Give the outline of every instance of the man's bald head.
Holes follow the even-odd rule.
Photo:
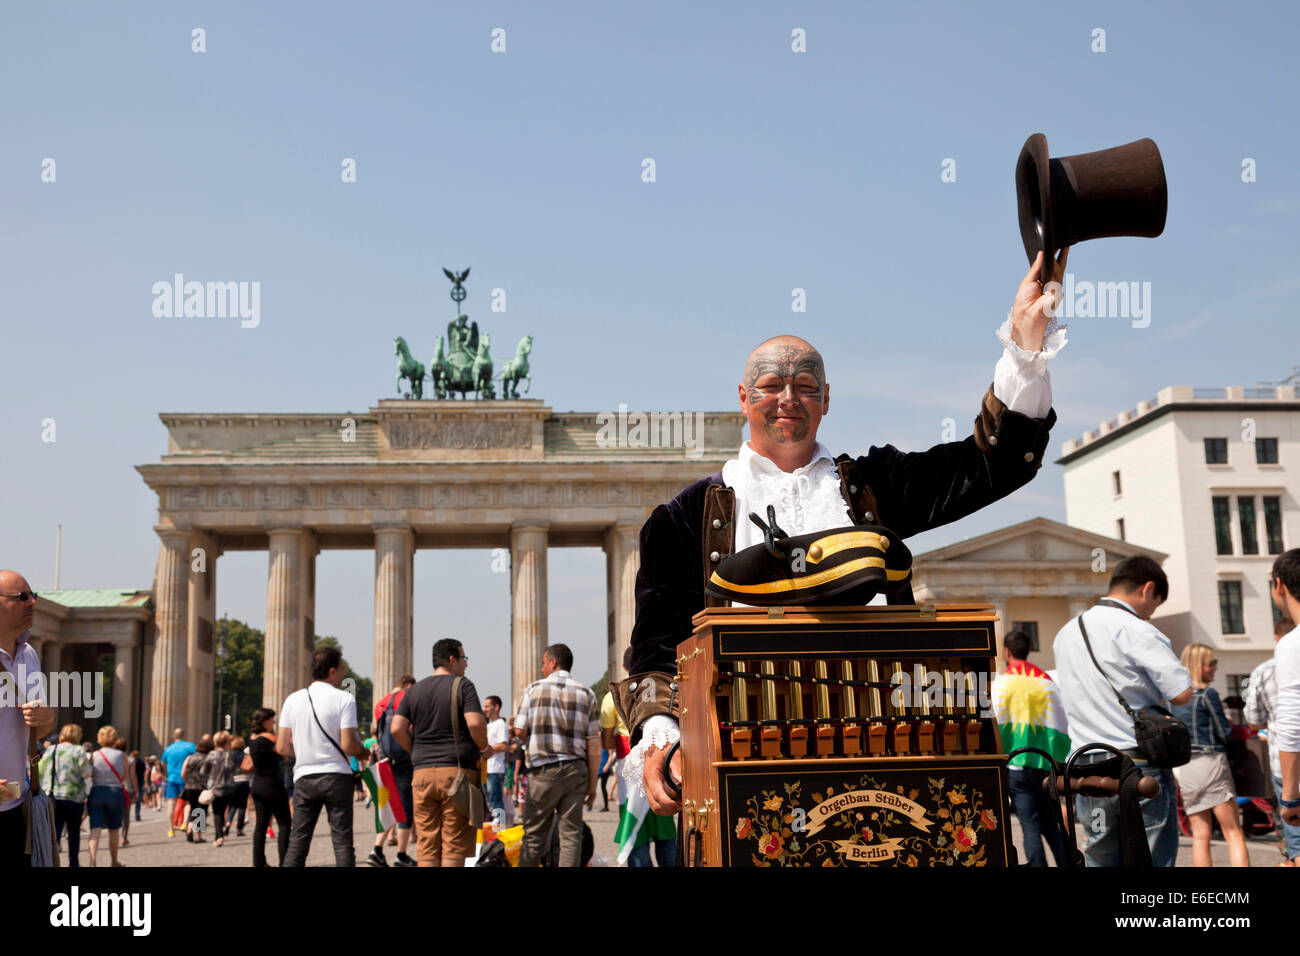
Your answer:
[[[25,577],[16,571],[6,569],[0,571],[0,636],[7,649],[11,649],[12,642],[23,632],[31,628],[33,622],[36,599]],[[26,593],[26,599],[20,600],[16,595]]]
[[[819,352],[808,342],[796,336],[785,334],[767,339],[752,350],[747,359],[742,382],[747,390],[752,389],[758,380],[766,373],[774,373],[783,379],[794,379],[801,370],[812,374],[820,385],[825,385],[826,379],[823,360]]]
[[[810,343],[794,335],[780,335],[764,341],[750,353],[739,389],[740,406],[750,426],[750,447],[788,472],[807,464],[815,447],[818,427],[829,406],[829,388],[821,355]]]

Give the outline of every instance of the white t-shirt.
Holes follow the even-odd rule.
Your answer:
[[[1275,676],[1277,692],[1277,712],[1270,725],[1270,751],[1300,753],[1300,627],[1280,639],[1275,646]]]
[[[322,732],[322,727],[335,742],[342,745],[341,729],[357,729],[356,702],[351,695],[323,681],[315,681],[308,688],[296,691],[287,697],[279,715],[279,726],[288,728],[292,734],[292,742],[295,756],[294,777],[295,782],[307,775],[326,773],[352,774],[351,765]],[[312,703],[320,723],[313,717]],[[310,691],[311,701],[306,697]]]
[[[500,717],[488,724],[487,729],[488,745],[508,742],[509,737],[509,728],[506,721]],[[486,772],[490,774],[497,773],[505,774],[505,751],[494,754],[487,759]]]

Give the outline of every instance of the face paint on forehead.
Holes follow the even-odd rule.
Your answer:
[[[783,380],[791,380],[801,373],[810,373],[820,386],[825,384],[825,375],[821,356],[813,349],[801,346],[780,345],[767,348],[752,357],[747,365],[745,383],[751,388],[763,375],[774,374]]]

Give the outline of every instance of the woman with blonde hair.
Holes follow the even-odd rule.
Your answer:
[[[1234,786],[1226,754],[1226,744],[1231,738],[1231,728],[1218,693],[1212,685],[1218,664],[1212,647],[1193,642],[1182,651],[1181,661],[1191,677],[1194,689],[1192,700],[1186,704],[1173,706],[1171,712],[1188,727],[1191,737],[1191,761],[1174,771],[1192,832],[1194,865],[1198,867],[1212,866],[1210,847],[1214,819],[1218,822],[1228,847],[1231,866],[1249,866],[1249,858],[1239,817]]]
[[[126,773],[125,753],[113,745],[118,742],[118,732],[110,724],[99,728],[97,736],[99,747],[91,756],[93,784],[88,801],[90,820],[89,851],[89,866],[96,866],[100,830],[107,828],[109,832],[109,847],[112,867],[124,866],[118,859],[119,834],[122,828],[125,805],[124,788]]]
[[[56,841],[66,825],[68,833],[68,849],[67,866],[79,868],[80,830],[87,797],[94,783],[90,757],[81,746],[82,728],[78,724],[70,723],[61,727],[58,743],[46,750],[40,761],[39,767],[42,789],[53,798],[55,811]]]

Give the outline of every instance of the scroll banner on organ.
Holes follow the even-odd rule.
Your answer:
[[[833,842],[837,852],[846,860],[850,862],[875,862],[895,859],[902,846],[902,839],[886,839],[879,843],[873,844],[865,844],[848,840],[838,840]]]
[[[832,818],[845,811],[864,808],[893,810],[905,816],[914,827],[926,833],[935,821],[926,819],[924,806],[895,793],[879,790],[855,790],[827,798],[808,812],[806,835],[810,837],[816,834],[826,826]]]

